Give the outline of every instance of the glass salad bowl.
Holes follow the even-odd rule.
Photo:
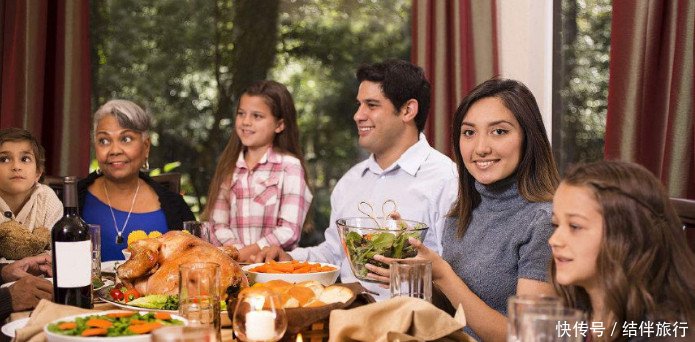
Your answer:
[[[387,264],[373,260],[374,255],[379,254],[391,258],[399,259],[413,257],[418,253],[408,241],[408,237],[412,237],[422,241],[428,228],[425,223],[409,220],[384,218],[358,217],[338,219],[336,222],[344,251],[348,257],[352,271],[358,279],[374,282],[374,280],[367,277],[368,269],[364,266],[368,263],[381,267],[388,268]]]

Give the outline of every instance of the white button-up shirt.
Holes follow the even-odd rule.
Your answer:
[[[408,149],[394,164],[385,169],[381,169],[373,155],[351,168],[337,183],[331,195],[331,210],[330,225],[325,232],[325,241],[316,247],[298,248],[289,253],[294,259],[335,264],[341,266],[341,282],[348,283],[358,281],[351,270],[349,262],[343,250],[336,224],[336,219],[352,217],[365,217],[358,209],[359,202],[366,201],[373,206],[377,216],[382,216],[381,212],[382,204],[389,199],[394,200],[403,219],[418,221],[427,224],[429,228],[424,242],[426,246],[441,254],[441,224],[456,198],[458,190],[458,179],[455,163],[450,159],[430,146],[421,133],[419,141]],[[387,299],[390,292],[374,283],[361,282],[364,287],[379,294],[377,299]]]

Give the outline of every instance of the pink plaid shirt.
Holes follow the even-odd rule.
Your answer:
[[[271,245],[282,246],[286,251],[296,247],[301,234],[301,230],[312,199],[312,195],[304,179],[304,171],[299,160],[292,156],[279,153],[270,148],[253,170],[249,170],[245,162],[243,150],[237,161],[234,173],[223,182],[213,208],[211,219],[214,223],[214,233],[210,238],[215,245],[232,245],[239,248],[255,243],[261,248]]]

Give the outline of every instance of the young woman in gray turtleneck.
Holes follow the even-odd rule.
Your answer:
[[[460,104],[455,115],[452,129],[456,162],[459,172],[459,192],[458,197],[443,228],[442,241],[443,253],[441,257],[417,241],[410,239],[419,251],[418,258],[427,258],[433,261],[433,281],[455,308],[461,304],[466,314],[468,332],[475,337],[487,341],[506,340],[506,302],[509,296],[517,294],[555,294],[548,277],[548,267],[551,257],[548,239],[552,233],[551,218],[551,202],[559,177],[537,103],[531,92],[520,82],[502,79],[491,79],[477,86]]]

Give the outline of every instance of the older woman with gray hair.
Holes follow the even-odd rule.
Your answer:
[[[88,223],[101,225],[102,261],[119,260],[123,258],[121,250],[127,247],[127,238],[130,232],[141,229],[147,233],[181,229],[184,221],[196,219],[180,194],[173,193],[154,181],[141,170],[147,164],[151,143],[148,131],[152,120],[151,115],[133,102],[125,100],[111,100],[100,107],[94,114],[93,123],[94,148],[99,169],[78,183],[79,205],[82,217]]]

